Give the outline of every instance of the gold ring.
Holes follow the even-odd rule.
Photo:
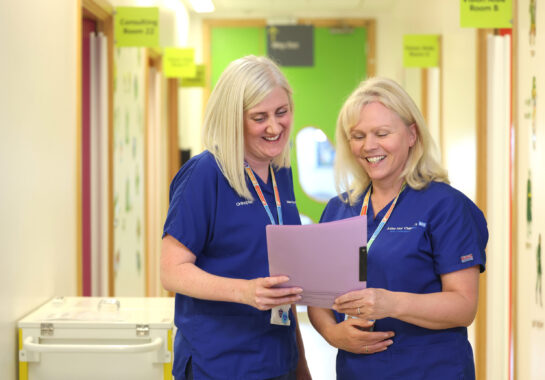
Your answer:
[[[357,308],[357,313],[360,314],[361,314],[360,307]]]
[[[369,353],[368,346],[365,346],[365,353]]]

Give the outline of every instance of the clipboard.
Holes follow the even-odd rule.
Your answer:
[[[338,296],[353,290],[365,289],[367,279],[367,221],[363,215],[337,221],[306,225],[266,225],[266,232],[270,276],[285,275],[289,277],[289,281],[280,285],[280,287],[289,287],[295,286],[303,288],[302,297],[296,304],[326,308],[330,308]]]

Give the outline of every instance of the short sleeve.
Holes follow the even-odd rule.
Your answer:
[[[335,200],[331,199],[326,205],[322,213],[320,218],[319,223],[323,223],[326,222],[331,221],[331,216],[329,215],[330,213],[329,211],[331,207],[330,207],[332,202]]]
[[[435,273],[442,274],[448,273],[478,265],[480,266],[480,271],[484,273],[486,260],[485,249],[488,239],[488,232],[484,216],[474,203],[462,194],[455,190],[439,201],[436,206],[429,225],[431,237],[432,250],[434,257]]]
[[[215,191],[217,187],[217,171],[207,160],[206,156],[188,162],[182,167],[173,180],[170,187],[170,202],[166,220],[164,225],[163,236],[170,235],[186,246],[191,252],[197,256],[203,251],[207,243],[211,238],[211,228],[213,224],[217,200]]]
[[[335,196],[329,200],[321,215],[319,223],[329,222],[343,219],[348,218],[353,216],[349,205],[343,202],[339,196]],[[344,198],[346,197],[346,193],[340,195]]]

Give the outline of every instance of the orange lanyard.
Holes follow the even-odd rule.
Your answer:
[[[367,250],[369,250],[372,244],[387,222],[398,200],[399,196],[406,186],[406,183],[404,182],[399,192],[388,210],[377,228],[374,232],[372,236],[369,240],[367,244]],[[367,216],[367,213],[369,201],[372,190],[372,184],[365,196],[360,214],[363,216]]]
[[[246,162],[244,165],[246,172],[248,175],[260,200],[268,215],[272,224],[275,225],[276,224],[273,216],[266,200],[264,196],[257,180],[252,170]],[[273,182],[273,187],[277,210],[278,218],[279,219],[278,224],[281,225],[283,224],[282,216],[281,203],[279,195],[276,181],[274,173],[272,166],[269,166],[272,180]]]

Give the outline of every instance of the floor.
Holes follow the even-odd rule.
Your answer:
[[[306,357],[313,380],[332,380],[336,378],[335,371],[335,362],[337,351],[337,349],[329,345],[323,338],[312,326],[308,318],[306,310],[306,306],[302,306],[298,305],[297,307],[299,324],[305,348]]]

